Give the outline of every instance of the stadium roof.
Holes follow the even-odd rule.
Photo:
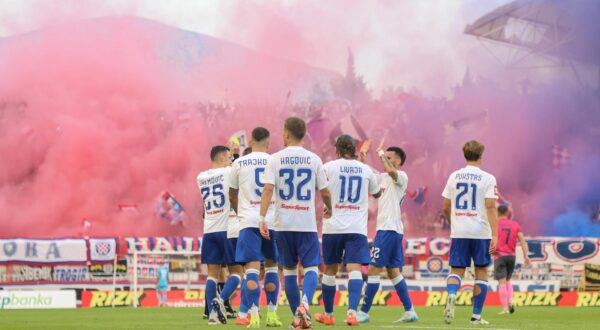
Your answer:
[[[554,57],[561,60],[574,61],[587,64],[600,65],[600,1],[574,0],[567,1],[561,0],[517,0],[498,8],[476,20],[473,24],[467,25],[465,33],[486,40],[500,43],[507,46],[519,48],[526,51],[512,59],[512,65],[533,54],[548,57]]]

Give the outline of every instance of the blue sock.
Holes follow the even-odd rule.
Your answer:
[[[368,313],[370,309],[375,296],[379,289],[380,283],[380,276],[369,276],[368,279],[367,283],[367,287],[365,291],[365,295],[361,311],[365,313]]]
[[[473,317],[480,318],[486,298],[487,293],[488,289],[488,285],[487,281],[480,280],[476,280],[475,282],[475,286],[480,288],[479,293],[478,295],[474,295],[473,300]]]
[[[241,290],[240,288],[241,293],[240,306],[239,312],[244,314],[247,313],[249,308],[247,298],[247,291],[246,284],[247,280],[245,277],[241,284]]]
[[[348,274],[349,278],[348,283],[349,305],[348,309],[353,311],[357,311],[361,296],[363,284],[362,272],[358,271],[353,271]]]
[[[334,310],[334,300],[336,292],[336,277],[334,276],[323,274],[322,281],[322,287],[323,301],[325,313],[329,314],[333,314]]]
[[[392,280],[392,284],[393,282],[396,292],[400,299],[403,304],[405,311],[411,311],[413,307],[411,299],[409,295],[409,294],[406,282],[403,276],[400,274],[399,276],[393,279]]]
[[[224,300],[228,300],[237,288],[241,281],[240,276],[236,274],[233,274],[229,276],[229,277],[225,283],[225,284],[220,294],[220,298]]]
[[[205,289],[205,301],[208,308],[209,315],[212,310],[211,301],[216,297],[217,289],[217,283],[216,279],[209,277],[208,277],[206,282]]]
[[[458,291],[461,285],[461,279],[458,275],[454,274],[450,274],[447,278],[447,288],[448,294],[457,294]],[[450,279],[454,279],[458,281],[458,283],[456,284],[450,284],[449,281]]]
[[[307,300],[309,305],[311,304],[318,284],[318,268],[315,266],[311,267],[305,268],[303,283],[302,282],[303,294]]]
[[[279,280],[279,276],[277,267],[266,267],[265,270],[265,278],[264,282],[267,301],[267,306],[272,309],[278,305],[279,287],[280,285]],[[272,291],[267,291],[266,288],[268,284],[273,284],[276,288]]]
[[[260,294],[259,271],[254,269],[248,269],[246,272],[247,283],[255,282],[257,288],[253,289],[247,288],[247,298],[249,309],[255,306],[259,308]]]
[[[293,315],[296,311],[300,303],[300,292],[298,284],[297,270],[284,270],[284,280],[285,290],[286,296]]]

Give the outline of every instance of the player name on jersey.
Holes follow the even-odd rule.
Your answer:
[[[266,166],[267,164],[267,159],[265,158],[260,159],[254,158],[244,158],[246,159],[241,159],[238,161],[239,167],[256,166]]]
[[[282,165],[311,165],[311,157],[295,156],[285,156],[280,159],[281,166]]]
[[[201,185],[205,186],[210,185],[221,183],[225,181],[225,177],[222,173],[221,175],[212,177],[210,177],[206,179],[203,178],[199,179]]]
[[[355,174],[362,174],[363,172],[361,167],[351,166],[341,166],[339,167],[339,171],[340,173]]]

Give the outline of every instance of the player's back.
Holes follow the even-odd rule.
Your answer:
[[[370,167],[354,159],[338,159],[324,164],[325,171],[329,180],[329,186],[332,196],[332,216],[330,219],[323,221],[323,234],[329,234],[355,233],[367,235],[368,205],[368,195],[379,192],[379,186],[375,175]]]
[[[275,230],[280,231],[316,232],[315,198],[317,191],[328,187],[321,159],[313,153],[299,146],[293,146],[284,149],[272,155],[269,159],[265,174],[265,183],[275,184],[274,194],[276,198]]]
[[[514,256],[516,248],[518,234],[521,230],[520,225],[516,221],[505,218],[501,218],[498,222],[498,235],[497,256]]]
[[[231,183],[231,187],[235,189],[239,189],[238,198],[238,214],[241,229],[251,227],[258,228],[259,213],[262,193],[265,169],[270,155],[263,152],[253,152],[245,156],[239,158],[232,164]],[[270,207],[265,219],[269,227],[273,226],[273,222],[275,211],[275,207]]]
[[[451,237],[456,238],[479,239],[491,239],[491,230],[488,220],[485,202],[487,198],[497,199],[496,188],[496,180],[494,176],[475,166],[467,166],[456,171],[450,175],[446,186],[442,195],[451,201]]]
[[[223,231],[227,231],[229,218],[230,204],[228,196],[229,186],[229,175],[232,167],[211,169],[200,173],[197,177],[197,183],[201,193],[204,204],[204,233],[210,233]]]

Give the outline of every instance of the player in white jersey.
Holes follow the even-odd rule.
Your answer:
[[[369,166],[357,160],[355,155],[356,143],[350,135],[341,135],[336,141],[336,151],[339,159],[329,162],[324,165],[332,195],[332,218],[323,221],[323,231],[322,244],[325,268],[322,280],[322,289],[325,314],[315,313],[315,320],[326,325],[335,325],[333,314],[336,289],[336,276],[340,262],[344,264],[349,278],[348,282],[349,306],[345,323],[352,326],[359,325],[356,315],[362,292],[363,282],[361,266],[369,264],[370,256],[367,232],[368,208],[369,193],[376,198],[380,198],[381,192],[375,175]]]
[[[316,224],[315,203],[316,194],[318,189],[325,206],[325,218],[329,218],[331,214],[331,196],[322,162],[318,156],[302,147],[304,137],[306,133],[306,124],[301,118],[291,117],[285,120],[283,137],[286,148],[272,155],[268,160],[263,181],[265,185],[262,192],[259,225],[261,235],[268,239],[272,239],[266,219],[274,193],[276,198],[276,209],[274,225],[276,242],[279,255],[279,262],[284,268],[284,276],[285,292],[291,308],[295,316],[292,326],[299,328],[311,328],[311,322],[308,310],[317,286],[319,267],[321,263],[321,256]],[[298,261],[304,267],[303,293],[302,304],[298,284]]]
[[[210,303],[209,308],[209,324],[215,324],[219,322],[223,324],[227,324],[226,311],[223,301],[228,299],[240,283],[242,271],[242,267],[235,262],[235,253],[232,246],[227,237],[230,212],[230,203],[227,197],[229,187],[231,167],[231,159],[229,148],[222,146],[216,146],[211,149],[210,157],[212,164],[211,169],[200,173],[197,178],[197,183],[201,193],[204,204],[204,232],[201,253],[202,264],[207,264],[208,270],[208,276],[206,284],[206,301]],[[217,280],[222,264],[227,264],[230,275],[218,297],[217,295]]]
[[[266,321],[267,326],[282,326],[276,313],[279,290],[279,280],[277,262],[277,251],[274,241],[263,238],[260,234],[259,228],[260,206],[263,184],[263,177],[269,156],[268,151],[270,135],[269,131],[262,127],[257,127],[252,132],[252,138],[251,142],[252,152],[238,159],[233,163],[230,184],[229,194],[233,210],[237,210],[240,221],[240,232],[236,249],[236,262],[245,264],[246,272],[246,277],[242,285],[242,293],[250,310],[250,322],[242,314],[236,323],[241,325],[247,324],[249,328],[258,328],[260,324],[260,318],[258,313],[260,294],[259,277],[261,262],[265,264],[265,273],[264,288],[266,293],[268,310]],[[275,209],[271,207],[264,219],[272,229]],[[274,234],[272,230],[270,236]]]
[[[377,150],[378,155],[385,171],[378,176],[382,192],[381,196],[378,200],[377,231],[374,241],[367,285],[363,306],[357,316],[358,321],[362,323],[370,321],[369,312],[375,295],[379,289],[381,272],[386,268],[388,277],[392,282],[399,297],[404,306],[405,314],[395,322],[414,322],[419,319],[413,308],[406,282],[401,273],[404,262],[403,239],[403,225],[401,217],[401,205],[405,197],[408,183],[408,176],[401,168],[407,158],[405,153],[400,147],[389,147],[386,151],[382,149],[384,141],[382,140]],[[369,143],[361,152],[363,156],[368,150]]]
[[[498,237],[497,230],[497,211],[496,207],[497,193],[496,180],[494,176],[480,169],[484,146],[477,141],[467,141],[463,147],[463,153],[468,165],[456,171],[450,175],[442,195],[444,199],[444,211],[451,224],[451,240],[450,259],[451,273],[447,279],[448,296],[444,313],[444,321],[450,325],[454,317],[456,294],[461,285],[461,280],[465,272],[465,268],[470,267],[472,259],[475,266],[475,284],[473,290],[473,314],[471,320],[471,324],[489,324],[480,317],[488,290],[487,279],[487,267],[493,263],[490,254],[495,252]]]

